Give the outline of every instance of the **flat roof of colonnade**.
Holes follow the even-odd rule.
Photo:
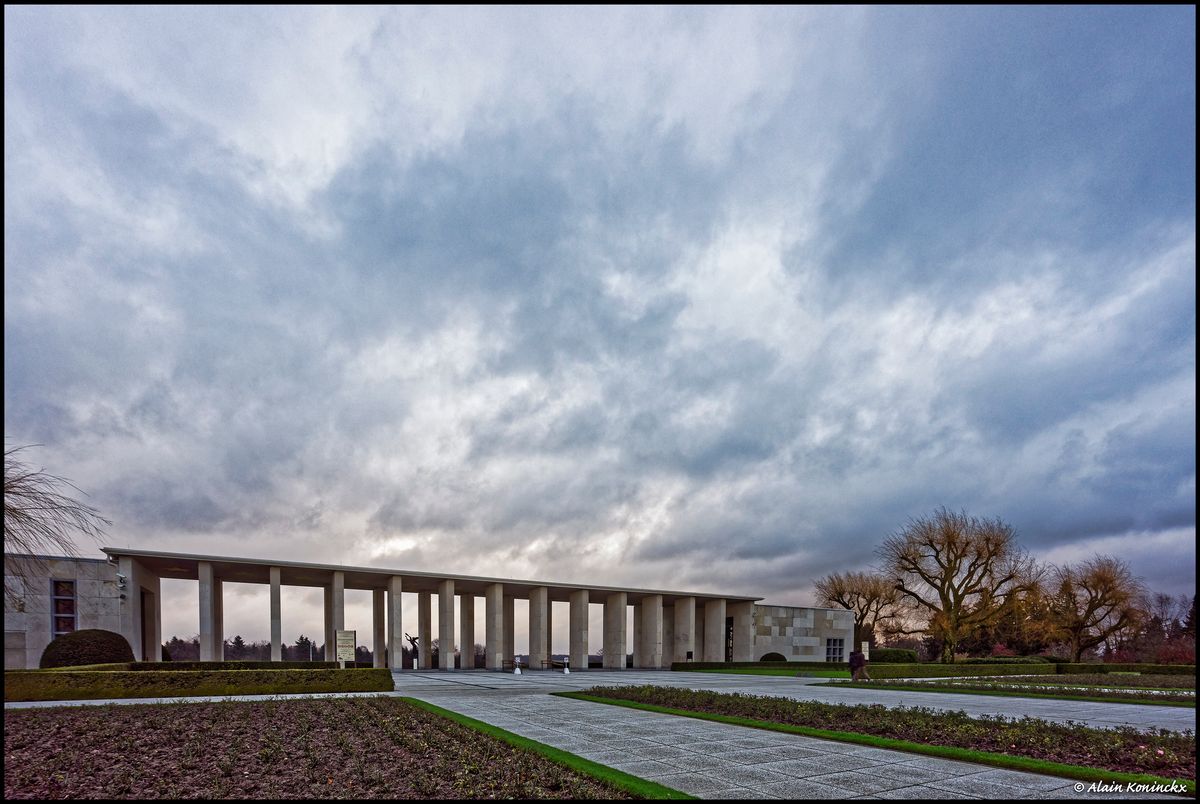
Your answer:
[[[281,583],[285,585],[322,587],[329,583],[331,571],[344,572],[345,589],[386,589],[392,576],[403,577],[403,592],[437,592],[440,581],[454,580],[456,594],[484,595],[486,587],[498,583],[503,585],[505,597],[525,597],[533,589],[546,587],[550,601],[569,601],[571,593],[580,590],[602,593],[625,592],[631,604],[647,596],[662,595],[664,606],[682,597],[700,600],[757,601],[763,598],[752,596],[644,589],[626,587],[498,578],[395,569],[362,567],[277,560],[164,552],[103,546],[102,551],[111,557],[127,556],[135,559],[149,570],[163,578],[199,580],[198,563],[207,562],[213,566],[215,576],[225,581],[270,584],[270,567],[280,567]]]

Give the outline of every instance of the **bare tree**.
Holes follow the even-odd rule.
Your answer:
[[[878,550],[883,571],[904,600],[926,619],[928,633],[941,642],[941,661],[952,663],[958,641],[978,627],[995,621],[1020,594],[1033,586],[1040,574],[1031,558],[1018,546],[1014,529],[999,519],[985,520],[940,508],[932,516],[913,519],[900,531],[886,539]]]
[[[1054,572],[1054,585],[1050,606],[1055,623],[1069,644],[1074,662],[1080,662],[1084,652],[1105,643],[1111,636],[1136,623],[1141,615],[1140,601],[1146,595],[1141,583],[1125,563],[1115,557],[1098,555],[1075,566],[1055,567]]]
[[[827,606],[840,606],[853,612],[855,617],[855,649],[863,642],[876,637],[876,626],[887,626],[896,619],[900,593],[886,577],[875,573],[849,572],[844,574],[834,573],[818,579],[814,583],[820,603]]]
[[[31,468],[18,458],[18,453],[27,446],[6,449],[4,457],[3,497],[4,501],[4,551],[6,556],[5,589],[6,601],[17,607],[23,604],[25,582],[40,564],[39,555],[56,554],[77,557],[79,552],[74,540],[75,535],[84,535],[98,542],[111,522],[100,515],[96,509],[64,493],[64,486],[86,495],[67,479]],[[36,558],[14,558],[14,554]]]

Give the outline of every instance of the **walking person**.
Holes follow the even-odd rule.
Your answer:
[[[865,655],[859,650],[853,650],[850,655],[849,663],[853,681],[871,680],[866,668],[867,662]]]

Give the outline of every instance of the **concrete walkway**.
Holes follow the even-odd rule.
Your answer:
[[[393,673],[398,689],[410,689],[430,684],[497,689],[584,689],[597,685],[661,685],[758,695],[767,695],[833,703],[920,707],[952,711],[961,710],[972,716],[1034,717],[1055,722],[1073,722],[1098,728],[1127,725],[1142,729],[1196,730],[1196,712],[1193,708],[1129,704],[1117,704],[948,693],[919,692],[826,685],[830,679],[659,671],[606,671],[590,670],[565,676],[559,672],[541,671],[527,672],[521,676],[480,671],[443,673],[406,671]]]
[[[469,673],[395,673],[397,691],[624,771],[704,798],[725,799],[769,798],[1002,799],[1107,797],[1099,793],[1076,792],[1074,781],[904,753],[554,697],[547,692],[616,684],[670,684],[712,689],[722,680],[727,691],[749,691],[756,677],[699,674],[588,671],[569,675],[540,671],[519,676]],[[1175,798],[1163,795],[1122,793],[1119,798]]]

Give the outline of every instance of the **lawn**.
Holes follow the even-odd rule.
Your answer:
[[[566,767],[533,750],[519,747],[399,698],[373,698],[174,704],[89,706],[5,711],[5,799],[210,798],[280,799],[285,798],[407,798],[411,799],[512,798],[604,799],[637,797],[616,784]],[[613,776],[648,784],[612,771]]]
[[[1104,729],[1043,721],[1031,718],[971,717],[965,713],[919,708],[891,708],[879,705],[846,705],[794,700],[787,698],[652,686],[596,687],[581,693],[559,693],[568,696],[621,704],[646,705],[681,713],[696,713],[746,725],[754,725],[908,750],[932,747],[937,755],[1043,772],[1091,778],[1072,771],[1095,770],[1193,781],[1195,777],[1195,734],[1161,730],[1144,732],[1128,727]]]

